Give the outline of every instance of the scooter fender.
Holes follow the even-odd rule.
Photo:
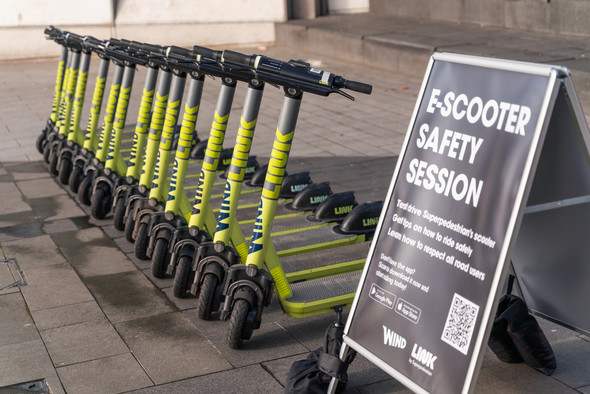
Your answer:
[[[188,238],[177,242],[174,246],[171,256],[169,265],[167,269],[167,274],[172,275],[176,268],[181,257],[189,257],[193,262],[196,251],[199,246],[199,243],[193,239]]]
[[[148,255],[152,255],[157,239],[165,239],[168,243],[171,239],[175,228],[172,224],[165,222],[154,225],[152,228],[150,234],[148,248]]]
[[[137,237],[137,233],[141,224],[145,224],[149,226],[151,218],[151,216],[154,212],[155,211],[151,208],[145,208],[138,211],[136,216],[135,217],[135,224],[133,232],[133,237],[135,238]]]
[[[111,178],[103,174],[102,174],[95,178],[93,184],[92,193],[93,195],[98,188],[104,189],[107,193],[108,194],[110,194],[113,189],[114,184]]]
[[[195,277],[191,286],[190,293],[196,296],[202,284],[202,281],[206,274],[214,274],[218,279],[218,283],[222,283],[227,269],[229,268],[230,264],[222,258],[218,256],[211,256],[198,260],[196,257],[193,261],[193,265],[192,269],[195,273]]]

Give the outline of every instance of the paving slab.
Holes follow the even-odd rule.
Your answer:
[[[84,212],[79,207],[69,196],[65,194],[56,195],[38,198],[29,198],[29,204],[39,219],[43,221],[53,221],[68,218],[73,218],[83,216]]]
[[[31,268],[24,271],[25,279],[27,280],[28,286],[21,288],[24,297],[28,306],[31,311],[56,307],[88,301],[95,300],[91,294],[70,265],[66,263],[52,265],[47,267]]]
[[[50,178],[50,176],[45,165],[41,160],[41,154],[35,161],[23,161],[16,163],[6,163],[5,168],[11,175],[15,181],[19,181],[31,179]],[[32,139],[31,142],[35,142]]]
[[[117,247],[113,240],[108,237],[102,232],[100,228],[93,227],[87,229],[71,232],[66,232],[52,235],[55,242],[60,248],[82,278],[131,271],[135,270],[135,267]]]
[[[129,350],[109,321],[104,318],[88,321],[76,324],[63,326],[43,331],[41,331],[41,335],[54,364],[57,367],[88,361],[105,357],[127,353]]]
[[[55,375],[55,370],[42,340],[40,339],[23,342],[4,345],[0,346],[0,371],[3,371],[0,375],[0,387],[39,379],[46,377]]]
[[[195,312],[191,310],[183,311],[184,316],[190,320],[197,328],[221,353],[234,367],[241,367],[296,354],[302,354],[310,351],[306,347],[302,345],[291,336],[279,325],[276,322],[263,319],[260,329],[256,330],[250,340],[244,341],[240,350],[234,350],[229,348],[226,343],[227,331],[229,322],[219,321],[217,314],[213,314],[211,321],[203,321],[198,319]]]
[[[94,393],[119,393],[145,387],[152,386],[153,382],[149,378],[142,367],[130,353],[123,354],[57,368],[57,372],[65,390],[69,393],[91,394]]]
[[[22,193],[25,196],[29,199],[33,199],[45,197],[48,197],[65,194],[65,192],[53,178],[47,177],[42,178],[17,181],[16,184],[19,189]]]
[[[36,223],[37,217],[30,207],[27,204],[27,207],[22,206],[22,211],[11,212],[0,215],[0,229],[2,229],[2,234],[7,233],[6,238],[15,238],[9,234],[14,230],[9,228],[13,227],[16,228],[18,233],[19,226],[26,224]],[[7,228],[10,229],[3,230]]]
[[[225,371],[172,383],[160,385],[155,387],[147,388],[135,391],[132,393],[145,394],[182,393],[196,392],[205,393],[225,392],[223,393],[253,393],[257,392],[276,393],[284,392],[283,386],[276,381],[271,374],[258,365],[254,365]]]
[[[155,287],[150,282],[141,272],[135,271],[128,271],[128,272],[90,277],[85,278],[84,282],[110,321],[114,323],[117,323],[174,311],[176,310],[170,301]]]
[[[557,368],[553,376],[557,380],[565,384],[570,387],[576,388],[583,387],[590,385],[590,341],[577,337],[572,337],[551,344],[556,356],[557,364]]]
[[[27,306],[20,292],[7,294],[0,295],[0,309],[2,312],[2,318],[0,321],[0,346],[33,341],[40,338],[36,327],[27,308]]]
[[[10,241],[25,238],[30,238],[39,236],[44,235],[42,228],[42,223],[36,221],[36,219],[34,215],[31,210],[28,224],[25,219],[22,224],[17,224],[7,227],[2,228],[1,224],[3,216],[0,216],[0,242]],[[17,218],[16,221],[20,221]],[[22,215],[21,218],[25,215]]]
[[[74,304],[66,305],[58,307],[39,310],[31,312],[36,326],[41,331],[59,327],[97,320],[106,317],[95,301],[89,301]]]
[[[19,239],[13,241],[3,242],[2,246],[6,254],[12,258],[16,259],[23,270],[27,271],[31,268],[47,267],[53,265],[66,263],[66,259],[60,251],[49,235],[41,235],[36,237]]]
[[[142,319],[133,320],[116,324],[117,330],[154,383],[160,384],[230,369],[233,367],[206,338],[178,312],[157,315]]]

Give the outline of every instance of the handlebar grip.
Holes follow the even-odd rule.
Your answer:
[[[343,88],[355,91],[360,93],[367,94],[371,94],[372,90],[372,85],[367,84],[355,81],[347,80],[339,76],[336,76],[332,85],[337,88]]]
[[[124,47],[123,46],[122,40],[117,39],[113,38],[110,38],[108,42],[109,42],[109,45],[120,47]]]
[[[192,51],[188,49],[176,46],[170,46],[169,49],[169,54],[172,54],[180,56],[191,59],[193,58],[193,51]]]
[[[241,53],[229,50],[223,50],[223,62],[228,61],[226,62],[234,63],[250,67],[252,67],[254,64],[256,56],[254,55],[245,55]]]
[[[345,80],[344,87],[344,88],[361,93],[366,94],[371,94],[372,90],[372,85],[360,82],[355,81]]]
[[[142,43],[142,48],[143,50],[162,55],[165,55],[166,53],[166,48],[163,47],[159,45],[156,45],[144,43],[143,45]]]
[[[219,51],[210,49],[205,47],[195,45],[193,48],[193,52],[195,55],[199,55],[206,58],[212,59],[220,62],[223,56],[223,51]]]

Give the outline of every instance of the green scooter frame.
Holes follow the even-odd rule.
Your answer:
[[[300,284],[289,284],[279,259],[267,258],[275,256],[270,239],[271,228],[277,205],[278,195],[283,179],[295,130],[303,92],[305,91],[326,96],[335,92],[351,97],[338,89],[346,88],[364,93],[371,93],[371,86],[357,82],[349,81],[324,71],[306,69],[303,65],[286,63],[260,56],[246,56],[239,54],[231,54],[236,61],[254,68],[263,75],[261,79],[268,78],[284,86],[285,96],[279,119],[268,170],[261,197],[260,204],[246,262],[231,266],[227,271],[221,292],[224,302],[221,316],[223,320],[230,320],[227,343],[230,348],[239,348],[243,340],[250,338],[254,330],[260,327],[263,308],[269,304],[274,284],[284,311],[291,316],[300,317],[323,313],[348,304],[352,301],[358,280],[355,273],[349,273],[305,281]],[[326,288],[319,292],[320,296],[310,300],[305,297],[306,289],[312,288],[315,290],[322,285]],[[331,284],[331,288],[324,286],[327,282]],[[265,71],[274,74],[264,75]],[[273,73],[278,68],[280,73]],[[268,271],[262,269],[265,265]]]
[[[117,207],[114,219],[120,230],[124,225],[124,218],[125,208],[124,201],[118,202],[118,206],[113,203],[119,187],[126,187],[137,183],[141,173],[147,134],[147,128],[150,123],[150,117],[158,71],[158,66],[141,58],[140,64],[147,66],[147,73],[141,98],[130,157],[126,167],[114,161],[116,157],[120,157],[120,148],[124,122],[115,120],[114,127],[115,133],[111,141],[110,153],[113,157],[112,161],[106,161],[104,174],[95,179],[90,211],[95,218],[102,219],[110,212],[113,206]],[[118,107],[116,112],[120,112]]]
[[[64,42],[65,37],[65,33],[51,26],[43,31],[49,40],[50,38],[61,46],[61,50],[57,69],[51,113],[47,120],[45,127],[41,132],[36,141],[36,147],[39,153],[43,153],[45,145],[47,142],[47,134],[53,131],[57,120],[62,87],[64,79],[66,64],[68,57],[68,49]]]

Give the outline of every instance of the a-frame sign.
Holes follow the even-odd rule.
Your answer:
[[[553,320],[584,332],[590,332],[590,315],[585,304],[590,297],[590,240],[585,239],[590,233],[590,135],[567,68],[435,52],[431,58],[396,167],[378,227],[345,329],[345,345],[353,348],[415,392],[456,393],[473,391],[506,273],[512,260],[520,289],[531,309]]]

